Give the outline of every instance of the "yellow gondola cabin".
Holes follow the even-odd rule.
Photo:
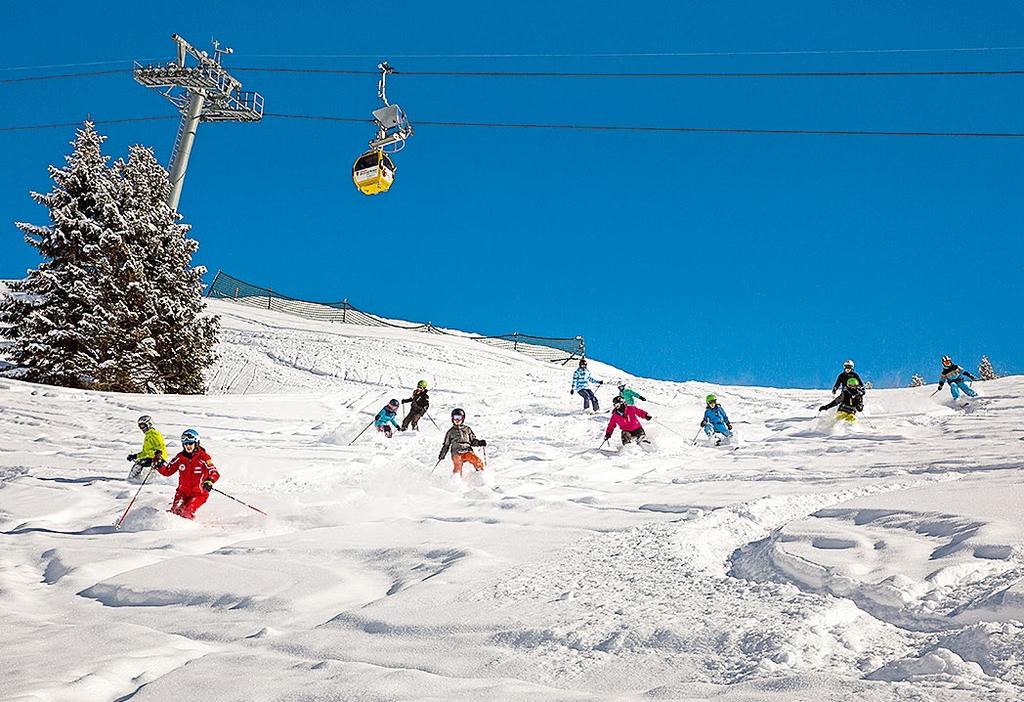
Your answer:
[[[354,184],[365,195],[372,195],[388,191],[393,183],[396,169],[388,155],[379,150],[371,150],[361,155],[354,163],[352,176]]]

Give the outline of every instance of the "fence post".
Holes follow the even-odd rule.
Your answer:
[[[272,288],[268,288],[268,300],[267,309],[269,310],[271,309],[272,295]]]
[[[218,270],[213,281],[212,281],[207,293],[205,297],[209,298],[213,291],[221,274],[222,271]]]
[[[234,299],[237,303],[239,291],[239,287],[235,285],[234,292]]]
[[[518,350],[518,332],[514,332],[513,335],[513,350],[516,351]]]
[[[343,299],[342,316],[342,324],[346,323],[346,319],[347,315],[346,315],[348,304],[347,298]]]

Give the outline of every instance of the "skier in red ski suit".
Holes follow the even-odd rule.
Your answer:
[[[219,479],[219,474],[209,454],[200,446],[198,430],[188,428],[181,436],[182,450],[168,463],[156,469],[163,475],[169,477],[178,472],[179,482],[170,511],[186,519],[194,519],[195,513],[207,500],[215,482]]]

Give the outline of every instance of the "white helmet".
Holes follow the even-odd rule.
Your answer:
[[[852,370],[853,369],[855,364],[853,360],[847,359],[849,360],[844,361],[843,366],[846,369]]]

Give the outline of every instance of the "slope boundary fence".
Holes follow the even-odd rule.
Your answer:
[[[350,304],[347,299],[337,302],[315,302],[283,295],[268,288],[257,286],[218,271],[207,292],[207,298],[220,299],[258,308],[283,312],[314,320],[374,327],[382,327],[453,336],[460,336],[492,346],[512,350],[540,360],[564,364],[575,358],[584,358],[586,353],[584,336],[564,337],[543,337],[516,332],[491,336],[457,332],[434,326],[431,322],[416,324],[398,322],[362,310]]]

